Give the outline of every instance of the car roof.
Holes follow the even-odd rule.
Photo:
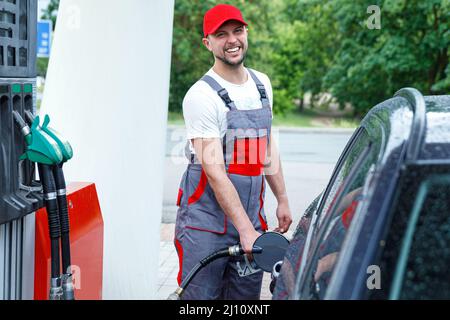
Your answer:
[[[426,104],[426,127],[424,140],[419,157],[419,159],[427,160],[434,159],[450,159],[450,95],[444,95],[440,96],[428,96],[424,97]]]
[[[384,158],[387,158],[391,152],[405,142],[409,144],[407,160],[411,161],[441,159],[450,159],[450,95],[430,96],[423,96],[418,90],[411,88],[405,88],[396,93],[394,97],[383,102],[372,108],[363,120],[361,124],[370,132],[375,130],[379,130],[380,123],[385,136]],[[373,120],[378,118],[378,124]]]

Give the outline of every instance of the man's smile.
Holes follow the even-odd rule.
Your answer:
[[[240,46],[236,46],[225,50],[226,53],[233,55],[238,53],[239,51],[240,53],[241,48]]]

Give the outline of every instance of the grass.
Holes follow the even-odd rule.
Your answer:
[[[335,116],[330,114],[322,113],[319,114],[316,110],[306,109],[301,113],[297,111],[290,111],[284,114],[279,115],[275,115],[273,123],[275,126],[294,127],[321,128],[356,128],[361,120],[355,119],[348,115],[340,116]]]
[[[273,126],[293,127],[320,128],[356,128],[361,120],[348,116],[339,117],[320,114],[313,110],[307,109],[301,113],[297,111],[291,111],[284,114],[280,114],[274,115]],[[184,123],[183,117],[181,113],[173,112],[169,112],[168,121],[169,125],[183,125]]]
[[[182,113],[177,112],[173,112],[169,111],[168,118],[168,124],[173,125],[184,125],[184,121]]]

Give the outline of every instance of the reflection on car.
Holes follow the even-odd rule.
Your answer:
[[[274,286],[273,299],[450,299],[450,278],[447,271],[450,264],[450,96],[423,96],[417,89],[407,88],[401,90],[392,98],[372,108],[353,134],[338,161],[327,187],[306,210],[295,231]]]

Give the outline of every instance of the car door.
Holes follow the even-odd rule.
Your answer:
[[[340,157],[337,163],[329,183],[322,196],[317,197],[310,206],[303,217],[300,221],[290,245],[287,251],[274,292],[273,299],[288,299],[297,298],[295,288],[298,284],[308,259],[307,255],[311,250],[311,244],[317,242],[318,235],[324,221],[331,211],[331,208],[336,205],[336,200],[342,205],[340,200],[346,178],[350,175],[352,168],[356,162],[361,152],[370,144],[369,135],[367,131],[364,127],[359,127],[352,136]],[[347,202],[350,199],[346,198]]]
[[[450,163],[445,163],[441,161],[419,161],[418,163],[405,166],[398,191],[396,195],[391,213],[392,220],[386,232],[385,243],[379,255],[378,265],[380,272],[380,287],[369,291],[369,299],[450,299],[450,282],[448,274],[448,267],[450,263]]]
[[[324,299],[331,277],[348,230],[359,205],[365,200],[364,187],[368,175],[375,165],[378,159],[380,145],[373,142],[366,130],[363,129],[343,164],[332,189],[337,191],[330,193],[324,204],[324,209],[318,219],[318,225],[313,232],[313,239],[308,249],[307,262],[297,284],[294,299]]]

